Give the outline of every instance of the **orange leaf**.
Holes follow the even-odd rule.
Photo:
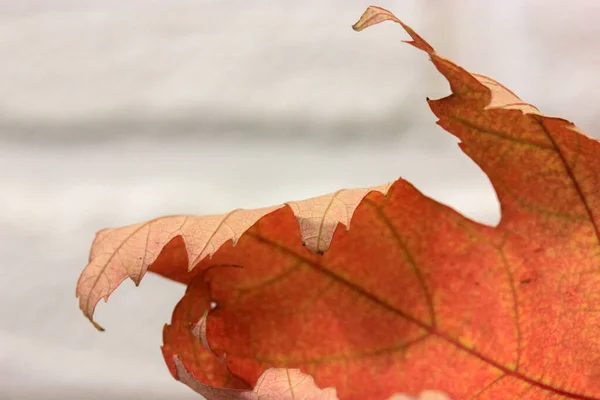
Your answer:
[[[204,385],[188,372],[184,365],[176,355],[172,359],[176,369],[176,377],[195,391],[209,400],[297,400],[299,395],[303,400],[338,400],[335,389],[319,389],[314,383],[314,379],[297,369],[268,369],[262,374],[253,390],[220,389]],[[418,399],[400,394],[392,396],[389,400],[449,400],[444,394],[432,391],[427,391],[420,394]]]
[[[229,372],[225,362],[225,357],[217,357],[211,349],[206,336],[206,319],[210,305],[206,284],[201,277],[197,277],[189,284],[185,295],[175,308],[171,324],[164,327],[164,344],[162,349],[165,360],[173,376],[209,400],[233,399],[248,400],[295,400],[299,398],[310,400],[338,400],[335,389],[319,389],[314,383],[313,378],[296,369],[272,368],[265,370],[259,378],[253,390],[248,390],[253,386]],[[419,395],[419,400],[449,400],[443,393],[427,391]],[[389,400],[417,400],[407,395],[397,394],[389,398]],[[210,382],[212,386],[206,385],[201,381]]]
[[[476,223],[425,196],[403,179],[377,190],[363,189],[262,210],[236,212],[218,217],[169,217],[129,227],[100,231],[93,246],[90,261],[77,285],[81,308],[90,319],[98,299],[105,298],[129,275],[138,283],[147,269],[191,286],[175,311],[172,325],[165,327],[164,354],[173,374],[180,377],[174,359],[205,386],[242,388],[252,386],[269,368],[297,368],[313,377],[318,387],[334,387],[342,399],[387,399],[399,390],[414,394],[430,388],[440,389],[455,399],[548,399],[553,398],[600,399],[600,204],[600,143],[584,135],[569,121],[544,116],[500,84],[484,76],[472,74],[436,54],[431,46],[386,10],[371,6],[355,26],[356,31],[388,19],[400,23],[413,39],[410,43],[427,53],[438,70],[448,79],[453,94],[440,100],[428,101],[441,126],[461,140],[460,148],[483,169],[492,182],[501,204],[501,221],[495,228]]]
[[[259,379],[254,390],[219,389],[202,384],[192,376],[178,358],[174,356],[174,363],[176,367],[178,379],[209,400],[296,400],[300,395],[303,400],[338,400],[334,388],[320,389],[314,384],[314,379],[297,369],[269,369],[264,372]],[[441,393],[432,391],[427,391],[420,394],[418,399],[405,395],[400,394],[392,396],[388,400],[448,400],[447,396]]]
[[[186,370],[184,365],[175,356],[174,361],[176,366],[178,379],[209,400],[295,400],[297,394],[302,396],[301,399],[312,400],[338,400],[334,389],[330,388],[323,390],[316,387],[313,379],[297,369],[270,369],[264,372],[259,379],[254,390],[221,389],[208,386],[203,384],[197,380]]]

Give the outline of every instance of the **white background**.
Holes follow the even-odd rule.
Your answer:
[[[251,208],[314,196],[346,187],[372,186],[404,176],[433,197],[480,221],[495,223],[499,219],[497,201],[486,177],[458,150],[455,139],[438,128],[424,100],[447,95],[447,85],[420,51],[399,42],[407,37],[400,27],[390,23],[357,34],[350,27],[370,3],[361,0],[241,1],[0,0],[0,399],[191,399],[199,397],[170,377],[160,354],[162,327],[185,288],[149,275],[137,289],[127,281],[106,304],[99,305],[96,318],[108,331],[98,334],[79,311],[74,291],[95,231],[173,213],[221,213],[237,207]],[[440,53],[472,71],[494,77],[547,114],[571,119],[591,135],[600,133],[600,1],[482,1],[400,0],[380,2],[426,38]]]

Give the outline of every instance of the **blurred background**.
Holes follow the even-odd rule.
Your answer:
[[[96,318],[108,331],[99,334],[79,312],[74,288],[96,231],[173,213],[220,213],[235,208],[253,208],[306,198],[343,188],[377,185],[404,176],[427,194],[477,220],[493,224],[499,219],[497,200],[486,176],[457,148],[455,139],[437,127],[424,99],[447,96],[450,89],[422,52],[400,42],[408,37],[398,25],[387,23],[358,34],[350,28],[370,2],[359,0],[248,1],[120,0],[0,0],[0,399],[195,399],[196,394],[170,377],[160,351],[162,329],[185,288],[149,275],[138,289],[128,280],[112,297],[108,305],[99,305]],[[422,0],[380,0],[378,4],[392,10],[444,55],[468,69],[497,79],[544,113],[572,120],[591,135],[600,134],[600,3],[596,0],[505,0],[501,2]]]

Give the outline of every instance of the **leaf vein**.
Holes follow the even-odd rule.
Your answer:
[[[280,250],[305,261],[307,265],[324,274],[353,290],[378,305],[390,311],[423,329],[428,333],[426,336],[433,335],[462,351],[501,371],[505,374],[514,377],[540,389],[572,399],[583,400],[600,400],[597,398],[560,389],[539,381],[520,372],[515,371],[488,357],[468,347],[434,327],[396,308],[363,289],[363,288],[315,262],[278,243],[252,232],[246,232],[246,234],[255,239],[263,242]]]
[[[600,228],[595,221],[594,215],[586,197],[572,169],[569,165],[564,154],[563,153],[548,129],[545,125],[542,118],[538,118],[538,123],[547,136],[565,168],[565,170],[571,180],[578,195],[581,199],[589,219],[589,221],[592,225],[594,229],[599,246],[600,244]]]
[[[384,223],[396,240],[406,257],[412,269],[415,274],[423,293],[430,315],[432,328],[437,326],[437,317],[433,302],[433,298],[428,286],[426,284],[423,272],[422,272],[403,239],[395,229],[388,217],[385,214],[381,208],[366,198],[364,202],[374,208],[380,218]]]

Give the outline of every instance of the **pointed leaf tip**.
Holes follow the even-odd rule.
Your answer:
[[[403,42],[410,44],[419,49],[424,51],[429,54],[431,54],[435,52],[432,46],[422,38],[411,28],[400,20],[392,13],[390,11],[380,7],[374,6],[369,6],[365,11],[360,18],[352,27],[355,31],[359,32],[373,25],[375,25],[385,21],[392,21],[401,25],[411,37],[414,40]]]
[[[380,7],[374,6],[369,6],[361,16],[360,18],[352,27],[355,31],[359,32],[373,25],[375,25],[384,21],[391,20],[398,23],[402,22],[393,14],[389,11]]]
[[[105,329],[91,318],[88,318],[89,320],[96,329],[100,332],[104,332],[105,330]]]

